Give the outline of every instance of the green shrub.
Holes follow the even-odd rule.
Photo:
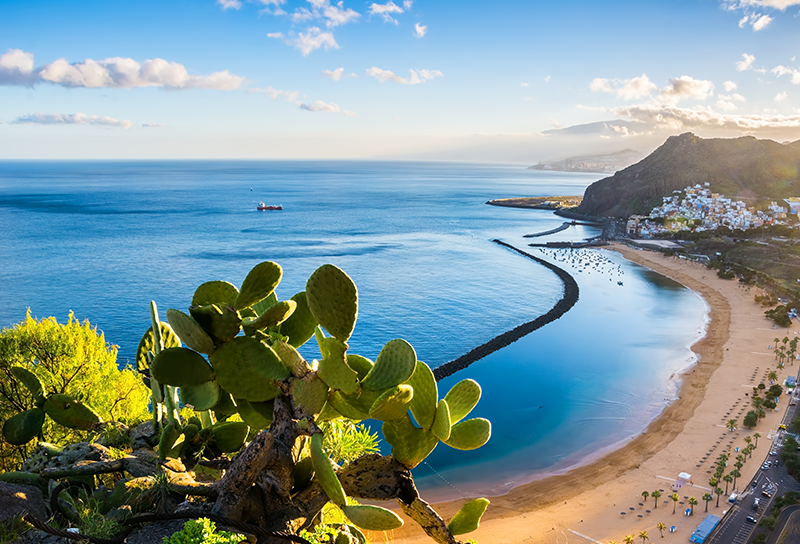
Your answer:
[[[162,539],[162,544],[239,544],[244,538],[242,535],[223,531],[216,532],[216,527],[214,523],[206,518],[202,518],[195,520],[187,520],[182,530]]]
[[[148,418],[149,392],[136,371],[130,368],[119,370],[116,359],[117,347],[106,344],[105,337],[87,322],[80,323],[71,313],[66,324],[59,324],[54,317],[36,320],[28,313],[25,320],[11,328],[4,328],[0,333],[0,421],[33,407],[34,401],[29,391],[17,381],[11,372],[11,367],[20,366],[32,371],[43,384],[46,394],[58,393],[74,396],[94,409],[104,421],[113,420],[132,425]],[[67,429],[46,418],[39,439],[58,445],[64,445],[92,438],[92,432]],[[35,439],[24,446],[11,446],[0,437],[0,471],[15,471],[36,445]]]

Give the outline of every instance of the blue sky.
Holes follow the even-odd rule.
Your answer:
[[[92,2],[0,1],[0,158],[408,158],[534,162],[563,156],[634,148],[647,153],[669,135],[689,131],[708,137],[758,136],[784,141],[800,139],[800,0],[700,0],[629,2],[513,2],[270,0],[187,0],[186,1]]]

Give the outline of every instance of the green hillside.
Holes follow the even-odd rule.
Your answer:
[[[709,183],[711,190],[734,198],[752,201],[760,199],[780,199],[800,195],[800,141],[784,144],[769,140],[759,140],[750,136],[733,139],[701,139],[690,132],[670,138],[645,159],[611,176],[594,183],[586,189],[582,203],[576,211],[583,214],[601,216],[627,217],[633,214],[649,214],[653,207],[661,205],[663,197],[691,185]]]

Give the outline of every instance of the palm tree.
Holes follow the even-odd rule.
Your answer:
[[[747,436],[743,438],[745,442],[748,446],[751,444],[752,440],[753,439],[749,436]],[[740,456],[737,456],[737,460],[738,458]]]
[[[661,538],[664,538],[663,533],[663,532],[666,528],[666,526],[663,522],[659,522],[656,527],[659,530],[661,534]]]
[[[693,507],[698,504],[698,500],[694,497],[690,497],[688,500],[691,510],[691,515],[693,515]]]
[[[755,440],[755,448],[757,448],[758,438],[759,438],[762,436],[757,432],[752,435],[754,440]]]
[[[639,539],[640,537],[642,539],[642,543],[644,544],[646,540],[649,540],[649,535],[648,537],[647,531],[644,530],[639,533]]]
[[[643,491],[641,494],[643,498],[643,502],[646,503],[647,499],[650,495],[648,491]]]
[[[679,496],[677,493],[673,493],[670,497],[673,502],[673,514],[675,514],[676,506],[679,500]]]
[[[735,419],[730,419],[728,422],[728,426],[731,432],[735,431],[737,427],[737,420]]]
[[[709,481],[709,485],[713,488],[717,487],[718,483],[719,483],[719,479],[715,477],[711,477]]]
[[[658,490],[656,490],[652,492],[651,495],[654,499],[654,508],[657,508],[658,500],[658,499],[661,495],[661,492]]]
[[[770,380],[770,384],[772,384],[778,377],[776,372],[774,371],[770,371],[768,374],[768,379]]]
[[[708,510],[708,504],[712,499],[713,501],[713,495],[710,493],[705,493],[702,498],[705,502],[705,510],[706,514]]]
[[[739,469],[741,467],[738,467],[729,473],[734,477],[733,485],[734,490],[736,487],[736,481],[740,476],[741,478],[741,473]]]
[[[712,491],[717,495],[716,507],[719,507],[719,501],[720,497],[723,493],[723,491],[721,488],[717,487]]]
[[[634,540],[634,536],[632,534],[630,535],[626,535],[624,539],[624,544],[635,544]]]
[[[733,477],[730,473],[723,476],[723,480],[724,480],[726,484],[725,493],[727,496],[728,492],[728,483],[729,485],[733,481]]]

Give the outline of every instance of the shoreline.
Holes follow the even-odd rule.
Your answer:
[[[707,333],[690,347],[698,360],[677,374],[678,397],[650,422],[644,431],[610,452],[561,474],[554,474],[514,488],[504,495],[494,498],[478,530],[466,536],[487,544],[494,542],[554,542],[556,530],[560,542],[587,542],[580,535],[591,535],[591,539],[623,539],[624,534],[638,534],[643,528],[655,532],[655,522],[670,521],[687,537],[702,517],[680,519],[669,517],[658,519],[642,506],[641,490],[660,486],[670,492],[668,479],[683,471],[691,472],[698,483],[684,492],[701,500],[707,478],[705,461],[724,439],[744,447],[743,437],[759,431],[766,441],[768,431],[783,413],[771,413],[753,430],[738,430],[729,437],[719,429],[721,418],[730,417],[732,408],[725,414],[725,407],[738,397],[733,406],[743,412],[748,404],[744,399],[746,380],[754,381],[757,371],[775,367],[770,353],[768,358],[748,356],[755,336],[758,343],[771,341],[775,331],[769,329],[761,309],[754,304],[751,295],[735,282],[720,279],[700,265],[615,244],[607,247],[627,259],[673,279],[698,294],[708,307]],[[464,499],[435,505],[447,520],[463,503]],[[418,542],[412,529],[395,531],[395,541]],[[742,468],[741,488],[757,468],[757,462],[750,462]],[[626,516],[619,509],[629,506],[642,514]],[[715,508],[713,500],[708,511],[719,514],[724,507]],[[724,363],[730,371],[715,373]],[[759,448],[754,455],[761,457],[767,448]],[[669,506],[665,504],[666,515],[672,516]],[[760,364],[754,371],[752,359]],[[743,347],[734,355],[730,350]]]

